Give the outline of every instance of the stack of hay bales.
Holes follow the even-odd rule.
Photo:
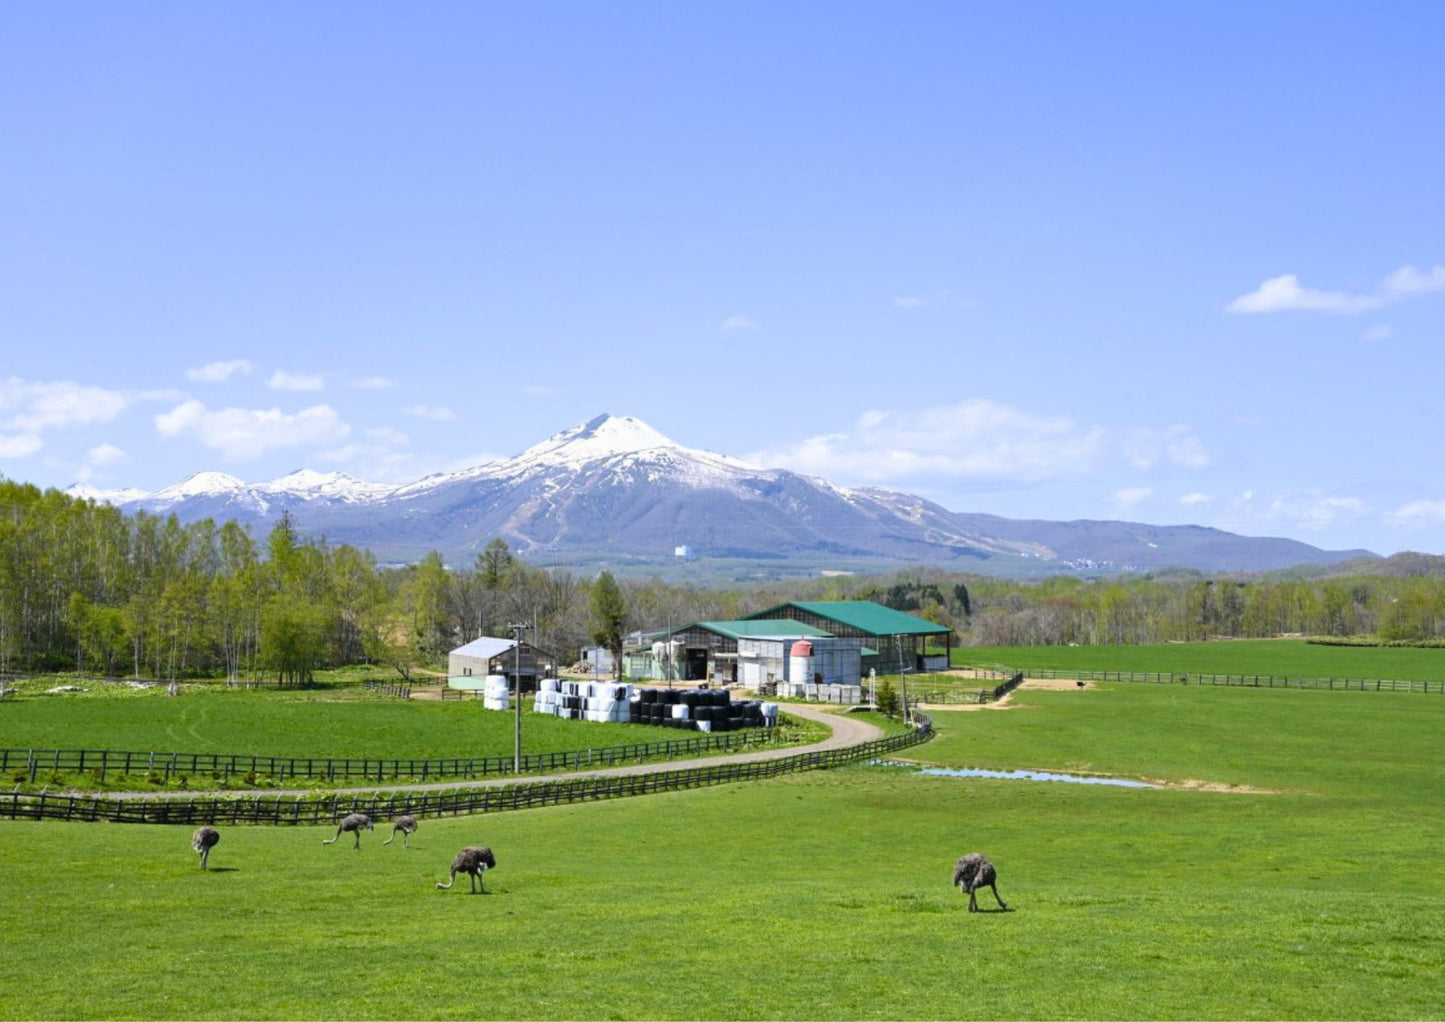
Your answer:
[[[610,682],[560,681],[556,679],[543,679],[534,703],[534,711],[568,719],[578,719],[596,722],[629,722],[629,702],[633,693],[631,685]]]
[[[490,675],[485,680],[483,694],[485,708],[492,710],[508,710],[510,703],[508,682],[505,676],[497,675]]]

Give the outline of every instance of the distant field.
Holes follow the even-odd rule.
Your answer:
[[[240,753],[284,757],[437,757],[507,755],[513,751],[513,714],[486,710],[478,700],[445,703],[402,700],[384,696],[265,690],[190,690],[176,699],[154,692],[114,698],[63,696],[42,696],[0,701],[0,745],[15,748],[85,748]],[[639,725],[591,723],[524,712],[524,742],[528,752],[554,751],[678,738],[682,732]]]
[[[1019,710],[938,714],[940,739],[909,753],[958,764],[1087,766],[1098,771],[1251,784],[1290,793],[1253,795],[920,777],[895,768],[856,767],[750,784],[466,819],[424,820],[409,852],[366,833],[361,851],[320,845],[323,828],[227,828],[205,875],[188,846],[189,828],[0,822],[0,926],[7,935],[0,1018],[1251,1018],[1438,1018],[1445,1014],[1445,860],[1440,859],[1443,701],[1405,695],[1105,685],[1087,692],[1025,693]],[[994,858],[1011,912],[970,914],[947,878],[955,856],[977,848]],[[485,897],[434,890],[456,848],[490,843],[500,860]]]
[[[1438,798],[1445,782],[1445,699],[1419,693],[1334,692],[1099,683],[1087,690],[1033,691],[1025,687],[1012,694],[1009,709],[934,712],[940,737],[907,751],[908,759],[955,767],[1026,768],[1111,774],[1176,782],[1195,780],[1374,799],[1387,792],[1391,801],[1423,806]]]
[[[1445,682],[1445,649],[1331,646],[1310,644],[1300,640],[1244,640],[1200,643],[1160,644],[1132,646],[1089,646],[965,647],[953,650],[953,666],[1002,664],[1019,669],[1036,669],[1269,675],[1279,677],[1388,679]]]

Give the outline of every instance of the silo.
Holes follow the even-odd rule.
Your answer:
[[[789,654],[788,678],[795,683],[808,683],[813,681],[813,643],[806,639],[793,642]]]

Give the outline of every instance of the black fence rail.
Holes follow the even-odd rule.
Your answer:
[[[998,685],[991,687],[981,687],[977,689],[958,688],[938,691],[910,691],[909,700],[911,705],[926,703],[936,705],[963,704],[980,704],[999,700],[1016,688],[1025,680],[1024,672],[999,672],[995,675],[1005,679]]]
[[[1320,689],[1346,691],[1397,691],[1445,694],[1445,683],[1413,680],[1285,677],[1264,675],[1230,674],[1093,671],[1044,669],[1029,669],[1025,672],[1030,678],[1131,682],[1161,684],[1269,688]]]
[[[747,762],[730,761],[706,766],[602,777],[592,776],[436,792],[404,792],[318,798],[301,796],[247,796],[176,799],[10,793],[0,796],[0,818],[124,823],[317,825],[332,824],[349,813],[363,812],[380,821],[403,814],[430,817],[487,813],[626,797],[769,778],[796,772],[831,768],[879,758],[931,738],[933,722],[925,715],[918,715],[916,726],[908,732],[846,748]]]
[[[393,696],[403,699],[411,699],[411,688],[409,684],[396,684],[380,681],[367,680],[362,683],[365,690]]]
[[[384,782],[388,778],[417,778],[424,781],[452,777],[465,778],[517,775],[514,756],[427,759],[337,758],[290,758],[235,754],[190,753],[111,750],[22,749],[4,748],[0,750],[0,781],[31,782],[47,779],[50,775],[92,772],[103,781],[110,774],[155,774],[155,783],[168,783],[179,775],[212,775],[220,779],[261,775],[279,780],[356,780]],[[525,754],[521,759],[521,774],[534,774],[619,765],[637,761],[752,748],[773,743],[776,731],[768,727],[684,739],[564,751]]]

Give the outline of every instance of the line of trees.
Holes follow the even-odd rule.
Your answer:
[[[735,596],[652,582],[617,582],[606,572],[593,581],[535,568],[517,559],[501,539],[492,540],[470,565],[449,568],[435,551],[409,567],[380,568],[371,553],[303,536],[290,514],[283,515],[261,542],[234,521],[181,523],[173,516],[122,513],[112,507],[0,479],[0,673],[64,670],[171,680],[200,675],[304,685],[319,668],[360,663],[385,665],[410,680],[419,667],[443,665],[447,651],[484,634],[504,636],[511,621],[536,624],[535,644],[566,660],[592,641],[620,651],[622,636],[640,622],[692,620],[738,612]]]
[[[1386,642],[1427,642],[1445,640],[1445,578],[1439,574],[1367,575],[1333,578],[1209,577],[1199,572],[1177,571],[1151,576],[1087,580],[1063,576],[1032,582],[926,572],[902,572],[885,579],[835,579],[807,585],[803,599],[865,598],[954,627],[963,643],[977,645],[1115,645],[1300,634],[1343,638],[1367,636]]]
[[[410,680],[418,667],[442,665],[449,650],[484,634],[504,636],[511,621],[535,624],[534,643],[565,661],[591,642],[619,651],[626,632],[708,620],[731,620],[785,600],[868,599],[953,627],[962,643],[981,645],[1124,644],[1297,633],[1410,642],[1445,641],[1445,558],[1399,565],[1402,573],[1335,578],[1208,577],[1192,572],[1093,580],[1062,577],[1028,583],[929,570],[900,572],[888,577],[837,577],[735,591],[614,578],[607,571],[592,580],[527,565],[496,538],[468,565],[448,566],[435,551],[409,567],[380,568],[371,553],[305,536],[287,514],[259,541],[235,521],[181,523],[173,516],[127,515],[105,505],[0,479],[0,672],[63,670],[164,679],[203,676],[304,684],[318,668],[360,663],[385,665]]]

